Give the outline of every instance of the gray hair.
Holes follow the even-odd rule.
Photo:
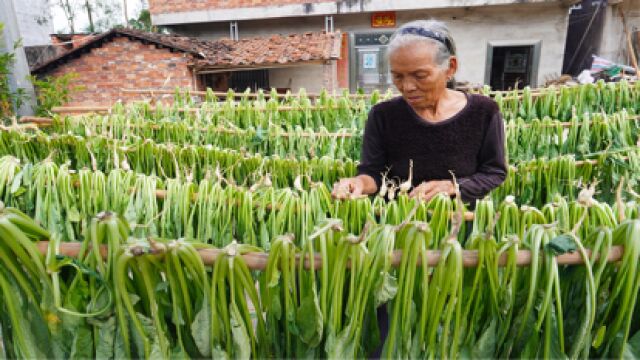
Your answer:
[[[407,45],[419,42],[435,45],[437,49],[434,60],[438,65],[444,68],[448,68],[448,59],[456,53],[455,44],[452,38],[449,30],[445,23],[435,20],[417,20],[405,24],[397,30],[392,36],[389,43],[387,53],[389,56],[398,49]],[[451,52],[445,44],[435,39],[403,31],[409,28],[414,28],[421,29],[425,31],[440,34],[451,44]]]

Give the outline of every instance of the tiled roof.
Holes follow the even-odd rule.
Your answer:
[[[226,68],[277,65],[318,60],[327,60],[338,59],[340,55],[341,33],[308,32],[299,34],[283,35],[274,35],[267,37],[243,39],[236,41],[228,39],[224,39],[213,42],[209,44],[219,44],[218,49],[224,48],[226,50],[204,50],[205,58],[196,61],[197,67],[216,68]]]
[[[69,60],[78,57],[94,48],[102,46],[103,43],[117,37],[125,37],[148,43],[152,43],[159,47],[165,47],[175,51],[179,51],[193,54],[196,57],[205,57],[200,51],[201,45],[205,41],[195,38],[186,37],[177,35],[170,35],[140,31],[131,29],[120,28],[116,28],[94,37],[81,45],[50,59],[43,63],[34,66],[31,70],[32,73],[39,73],[45,71]]]
[[[285,35],[274,35],[267,37],[236,40],[224,39],[215,41],[171,34],[170,35],[120,28],[111,30],[95,37],[81,45],[33,67],[31,73],[38,73],[46,71],[71,59],[78,57],[94,48],[99,47],[105,42],[120,36],[127,37],[131,39],[154,44],[159,47],[166,47],[173,51],[179,51],[192,54],[194,58],[194,63],[200,68],[225,68],[263,66],[319,60],[325,60],[338,59],[340,54],[341,38],[341,33],[326,33],[322,32]]]

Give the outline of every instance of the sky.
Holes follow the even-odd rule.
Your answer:
[[[63,11],[58,5],[57,7],[58,0],[49,0],[53,22],[53,29],[55,33],[69,33],[69,27]],[[127,8],[128,18],[136,18],[141,10],[147,7],[147,4],[145,0],[127,0]],[[86,11],[79,9],[75,19],[75,28],[76,32],[82,32],[88,27],[89,23]],[[102,1],[119,5],[120,9],[119,13],[111,15],[117,23],[124,23],[124,17],[122,13],[123,3],[124,0],[102,0]],[[77,3],[84,3],[84,0],[80,1],[76,0]],[[92,2],[96,2],[96,0],[89,0]]]

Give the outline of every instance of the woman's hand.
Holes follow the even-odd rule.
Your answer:
[[[332,196],[337,199],[350,199],[362,196],[364,189],[365,185],[363,180],[359,177],[349,178],[341,179],[335,183],[332,192]]]
[[[355,177],[341,179],[335,183],[332,192],[332,196],[337,199],[354,199],[364,197],[370,194],[376,193],[378,189],[377,185],[372,176],[362,174]]]
[[[440,193],[444,193],[450,196],[455,195],[455,188],[453,182],[449,180],[435,180],[433,181],[423,182],[412,190],[409,195],[411,197],[416,197],[423,200],[428,201],[435,196]]]

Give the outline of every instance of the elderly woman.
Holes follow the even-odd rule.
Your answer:
[[[403,182],[410,178],[410,165],[412,161],[412,190],[409,195],[428,200],[439,193],[456,194],[451,173],[455,174],[463,201],[475,203],[504,181],[506,174],[503,121],[496,103],[488,97],[468,94],[447,88],[447,83],[452,81],[458,67],[454,43],[446,26],[439,21],[412,21],[398,29],[391,39],[388,48],[390,68],[394,84],[402,96],[378,104],[371,109],[365,128],[361,159],[357,177],[342,179],[334,185],[333,197],[343,198],[376,193],[381,186],[383,173],[389,179],[399,179]]]

